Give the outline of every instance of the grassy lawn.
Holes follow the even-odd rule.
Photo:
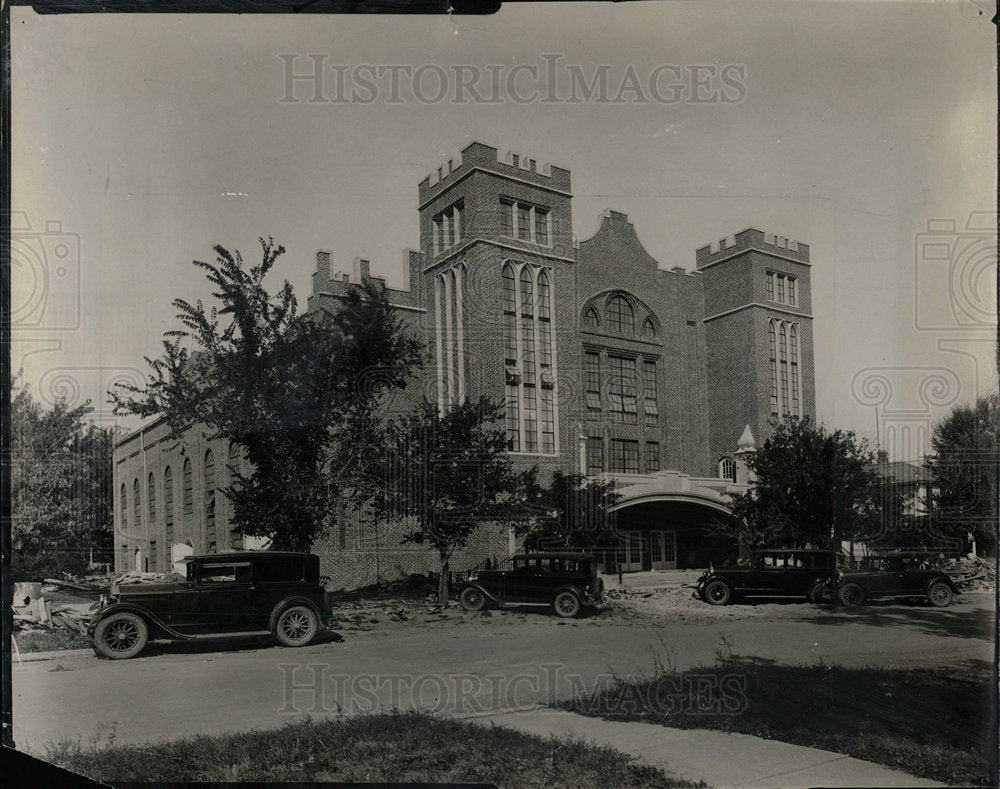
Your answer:
[[[21,633],[14,633],[17,645],[21,653],[29,653],[86,648],[91,648],[91,641],[87,636],[69,628],[58,628],[52,631],[45,631]],[[16,661],[16,653],[12,650],[12,657]]]
[[[560,705],[578,713],[609,719],[654,722],[665,726],[731,731],[838,752],[957,786],[989,786],[989,765],[996,744],[991,742],[991,670],[986,666],[968,669],[855,669],[820,665],[791,667],[725,657],[717,665],[681,673],[664,669],[656,678],[633,681],[617,680],[611,687]]]
[[[197,736],[154,745],[83,747],[77,742],[50,746],[45,760],[100,781],[273,782],[481,782],[506,787],[677,787],[689,785],[666,777],[660,770],[638,764],[620,752],[568,739],[543,738],[499,727],[484,727],[416,712],[397,712],[290,723],[279,729],[218,736]]]

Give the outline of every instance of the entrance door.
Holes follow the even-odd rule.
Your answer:
[[[651,569],[656,570],[677,569],[676,550],[676,532],[670,531],[652,530],[650,536]]]
[[[618,563],[621,571],[627,572],[638,571],[642,570],[642,544],[641,533],[638,531],[623,531],[623,543],[618,552]]]

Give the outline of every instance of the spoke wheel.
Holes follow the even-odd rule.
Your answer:
[[[953,599],[953,593],[946,583],[938,581],[932,584],[928,590],[927,596],[930,603],[936,607],[946,607],[950,605]]]
[[[291,647],[303,646],[311,642],[318,631],[318,621],[315,613],[309,608],[305,606],[294,606],[285,610],[279,615],[275,629],[275,636],[281,644]]]
[[[720,580],[716,580],[709,583],[705,588],[704,593],[704,597],[707,602],[713,605],[724,605],[729,603],[732,598],[732,593],[728,584]]]
[[[559,617],[570,618],[577,616],[581,609],[581,604],[576,595],[571,592],[562,592],[555,597],[552,604],[553,610]]]
[[[467,611],[476,612],[481,611],[485,607],[486,601],[485,595],[478,589],[472,587],[468,587],[462,591],[460,598],[460,602],[463,608]]]
[[[850,607],[860,606],[864,602],[865,596],[864,591],[860,585],[854,582],[843,585],[838,592],[838,599],[844,605]]]
[[[109,616],[98,624],[94,637],[94,650],[100,656],[112,659],[125,659],[133,657],[141,652],[148,640],[148,628],[144,620],[136,614],[121,612]]]

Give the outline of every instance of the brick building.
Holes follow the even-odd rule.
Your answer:
[[[701,528],[708,519],[728,516],[725,493],[746,489],[746,468],[739,458],[767,436],[770,419],[785,414],[815,414],[809,246],[751,228],[695,251],[693,270],[662,266],[643,247],[626,214],[608,210],[593,237],[577,242],[573,229],[570,171],[511,153],[501,160],[495,148],[475,142],[419,184],[420,249],[407,252],[408,289],[388,289],[389,298],[432,354],[422,378],[388,405],[402,410],[426,395],[442,407],[482,393],[506,404],[507,446],[516,463],[617,478],[623,497],[618,506],[619,563],[628,570],[681,567],[702,564],[711,545]],[[227,466],[217,458],[238,458],[238,451],[186,435],[178,445],[155,423],[117,443],[115,467],[121,562],[145,556],[151,568],[164,567],[164,546],[187,539],[197,551],[230,547],[226,502],[212,494]],[[315,547],[334,586],[354,586],[436,567],[435,557],[423,547],[400,545],[401,526],[342,511],[335,532]],[[319,251],[308,310],[330,308],[350,288],[370,276],[368,260],[355,260],[350,272],[338,271],[329,252]],[[488,525],[453,563],[455,570],[510,553],[515,544],[508,528]],[[164,503],[167,494],[174,497],[174,525],[170,533]],[[178,528],[178,497],[189,518]]]

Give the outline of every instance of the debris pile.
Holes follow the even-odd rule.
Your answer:
[[[13,623],[17,635],[41,632],[52,632],[58,629],[68,629],[86,635],[90,614],[86,606],[67,604],[54,604],[43,597],[38,597],[26,605],[17,605],[20,601],[15,599],[13,609]]]
[[[942,567],[960,588],[967,591],[994,590],[996,583],[996,568],[992,560],[980,557],[967,556],[949,560]]]

